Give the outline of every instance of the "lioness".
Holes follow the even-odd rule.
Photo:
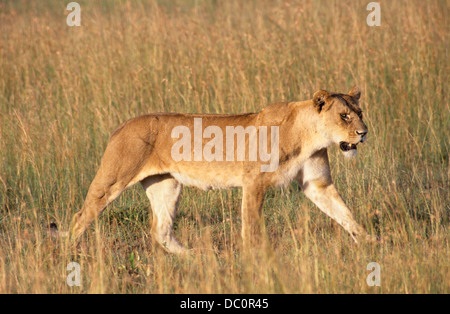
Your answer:
[[[153,212],[152,235],[168,252],[181,253],[186,251],[174,237],[172,230],[182,186],[194,186],[202,189],[243,187],[242,214],[242,237],[245,244],[250,242],[263,225],[261,215],[265,192],[270,187],[285,186],[295,179],[306,195],[324,212],[348,231],[354,240],[369,237],[362,227],[356,222],[332,182],[327,152],[327,148],[335,143],[346,156],[354,156],[357,152],[357,144],[365,141],[368,130],[362,119],[362,112],[359,106],[361,91],[355,86],[348,94],[330,93],[322,89],[315,93],[312,100],[272,104],[258,113],[231,115],[157,114],[144,115],[123,123],[113,134],[103,156],[100,167],[90,187],[82,209],[74,215],[70,230],[71,239],[77,242],[88,226],[101,212],[127,188],[138,182],[142,184],[150,201]],[[250,142],[256,131],[260,136],[259,146],[268,152],[267,145],[277,152],[276,165],[267,170],[267,160],[255,160]],[[218,134],[225,134],[229,127],[246,131],[240,141],[227,138],[227,152],[223,151]],[[185,147],[179,146],[180,130],[196,131],[201,133],[185,139]],[[265,142],[263,136],[269,127],[273,127],[271,138]],[[202,158],[202,153],[208,152],[215,157]],[[234,152],[241,150],[240,157],[235,158]],[[242,145],[249,148],[243,153]],[[213,132],[217,138],[211,140]],[[201,126],[195,125],[201,119]],[[267,127],[262,135],[262,127]]]

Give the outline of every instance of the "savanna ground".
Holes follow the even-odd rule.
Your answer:
[[[78,1],[81,6],[81,27],[66,26],[66,1],[0,1],[0,293],[449,293],[450,289],[449,210],[449,106],[447,94],[449,79],[448,1],[382,1],[381,6],[381,27],[369,27],[366,23],[368,1],[211,1],[194,0],[124,1]],[[347,233],[306,199],[296,185],[267,192],[264,208],[267,233],[272,247],[245,255],[240,244],[240,190],[202,192],[191,188],[184,189],[174,232],[183,244],[197,249],[191,258],[180,258],[166,253],[153,244],[149,232],[149,203],[140,185],[131,188],[110,206],[85,236],[79,251],[72,251],[64,238],[53,242],[46,233],[46,225],[55,221],[61,230],[67,230],[72,216],[81,206],[110,135],[121,122],[138,115],[151,112],[238,113],[256,111],[275,101],[309,99],[319,88],[347,93],[355,84],[363,88],[362,105],[369,130],[368,142],[360,146],[358,158],[348,161],[334,147],[329,152],[335,184],[360,224],[383,240],[377,245],[355,245]],[[70,287],[66,284],[67,264],[73,261],[81,264],[82,287]],[[369,287],[366,281],[370,261],[381,265],[381,287]]]

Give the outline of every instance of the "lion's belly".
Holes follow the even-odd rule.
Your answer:
[[[223,189],[243,186],[240,178],[228,175],[228,176],[223,175],[217,173],[209,174],[195,175],[197,174],[174,172],[169,173],[174,177],[177,181],[186,186],[190,186],[198,188],[203,190],[218,189]]]

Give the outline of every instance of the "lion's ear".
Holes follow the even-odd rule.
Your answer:
[[[318,110],[320,113],[324,105],[326,100],[330,95],[327,91],[323,90],[320,90],[313,94],[313,101],[314,105]]]
[[[348,94],[354,98],[354,99],[359,100],[361,95],[361,89],[357,86],[354,87],[350,90]]]

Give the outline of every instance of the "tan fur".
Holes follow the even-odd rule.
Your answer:
[[[182,185],[195,186],[204,190],[237,187],[243,187],[242,214],[242,237],[246,244],[256,237],[263,224],[261,214],[265,191],[270,187],[285,186],[294,180],[298,182],[305,193],[319,208],[345,228],[356,241],[358,237],[367,236],[364,230],[356,223],[347,207],[335,189],[331,178],[327,152],[327,147],[344,141],[353,144],[364,140],[367,129],[362,120],[358,103],[360,92],[357,87],[347,94],[334,94],[323,91],[316,92],[312,100],[299,102],[277,103],[267,107],[258,113],[233,115],[152,114],[137,117],[122,124],[113,134],[102,159],[100,167],[90,187],[83,207],[73,218],[70,233],[73,240],[77,241],[92,221],[98,217],[103,210],[127,188],[136,183],[141,182],[151,203],[154,218],[152,230],[155,238],[166,250],[176,253],[184,253],[184,248],[177,242],[172,233],[172,229]],[[203,130],[212,124],[225,130],[226,126],[279,126],[279,166],[275,172],[261,172],[261,161],[248,161],[248,150],[245,161],[173,161],[171,154],[172,145],[178,140],[171,137],[171,132],[174,127],[181,125],[193,128],[193,121],[195,117],[203,119]],[[341,116],[343,112],[348,113],[351,121],[343,121]],[[203,145],[210,140],[204,138]]]

